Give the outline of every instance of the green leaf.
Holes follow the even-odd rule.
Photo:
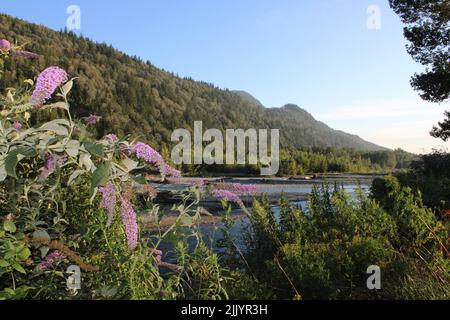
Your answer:
[[[70,123],[67,120],[63,119],[57,119],[46,123],[39,128],[38,131],[50,131],[54,132],[58,135],[63,136],[67,136],[69,132],[67,127],[70,127]]]
[[[8,176],[18,179],[16,172],[16,167],[18,163],[18,158],[19,150],[15,149],[9,153],[5,159],[5,170]]]
[[[16,227],[14,223],[14,222],[7,220],[5,220],[3,226],[4,230],[11,233],[15,233],[16,231]]]
[[[11,266],[17,271],[23,274],[26,274],[26,271],[25,270],[20,264],[16,263]]]
[[[101,144],[97,144],[89,142],[86,142],[83,144],[86,150],[92,155],[94,155],[98,157],[103,158],[104,154],[104,146]]]
[[[20,154],[27,158],[30,157],[36,156],[37,154],[37,152],[35,148],[31,147],[23,147],[25,148],[20,148],[18,152]]]
[[[144,176],[140,175],[138,176],[133,177],[133,180],[139,184],[145,185],[146,183],[147,185],[147,182]]]
[[[0,182],[2,182],[6,179],[7,175],[7,174],[4,163],[2,164],[0,164]]]
[[[137,168],[138,164],[138,162],[133,160],[129,158],[127,158],[122,161],[124,165],[127,169],[128,172],[132,171]]]
[[[39,248],[41,254],[41,258],[44,259],[47,255],[50,249],[48,246],[44,246]]]
[[[192,227],[193,223],[193,217],[190,216],[186,214],[184,214],[180,217],[180,221],[182,225],[182,226],[187,227]]]
[[[72,79],[70,80],[65,84],[61,87],[62,94],[63,94],[65,98],[67,95],[71,90],[73,86],[73,80],[75,79]]]
[[[69,140],[71,141],[67,142],[65,149],[66,153],[71,157],[77,157],[79,153],[80,144],[79,141],[75,140]]]
[[[7,251],[4,257],[4,259],[7,259],[8,260],[16,256],[14,255],[16,254],[14,250],[10,250],[8,251]]]
[[[92,188],[96,188],[96,187],[105,185],[108,182],[109,178],[109,173],[111,164],[108,160],[108,162],[105,162],[98,167],[94,172],[92,176]]]
[[[1,259],[0,260],[0,267],[5,268],[11,265],[10,264],[8,261]]]
[[[27,248],[22,248],[22,249],[18,254],[18,258],[22,261],[24,261],[28,259],[31,254],[30,250]]]
[[[87,153],[83,153],[80,157],[79,162],[80,166],[85,167],[87,171],[92,172],[93,168],[95,167],[94,164],[91,159],[91,155]]]

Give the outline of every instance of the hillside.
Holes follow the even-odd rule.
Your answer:
[[[14,65],[6,65],[7,70],[20,70],[5,74],[0,81],[2,91],[13,83],[14,78],[35,78],[39,71],[50,65],[55,65],[65,68],[72,77],[78,77],[72,92],[72,107],[75,114],[80,117],[93,113],[102,116],[103,120],[98,127],[98,134],[102,135],[113,132],[120,135],[129,134],[140,136],[158,147],[169,144],[172,130],[179,128],[192,128],[194,121],[202,120],[205,128],[267,128],[280,129],[282,146],[302,148],[313,147],[343,147],[361,150],[382,150],[383,148],[363,140],[359,137],[335,130],[316,120],[304,110],[294,105],[287,105],[281,108],[268,109],[246,92],[241,91],[237,92],[220,89],[210,84],[179,77],[173,74],[157,68],[150,63],[124,54],[105,44],[99,44],[67,32],[57,32],[41,26],[0,14],[0,36],[15,41],[20,44],[29,43],[26,49],[40,54],[39,58],[32,61],[17,59]]]

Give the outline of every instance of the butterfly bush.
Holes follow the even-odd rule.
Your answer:
[[[30,258],[40,264],[34,270],[23,264],[26,274],[22,276],[32,280],[34,275],[45,276],[42,271],[58,272],[64,268],[63,264],[54,269],[62,259],[69,263],[83,263],[89,272],[97,272],[100,267],[87,265],[87,262],[98,264],[96,251],[107,247],[102,236],[80,237],[79,233],[86,234],[85,226],[94,227],[103,219],[96,219],[95,215],[99,214],[108,218],[106,235],[116,242],[117,238],[126,244],[126,254],[131,259],[145,257],[154,263],[162,260],[162,252],[155,249],[150,252],[139,246],[139,229],[136,212],[131,202],[134,192],[145,191],[150,199],[156,199],[157,189],[150,186],[142,177],[143,165],[150,166],[160,171],[161,176],[179,179],[181,172],[168,164],[159,153],[148,145],[140,142],[132,143],[111,133],[98,140],[92,139],[87,124],[97,124],[101,117],[93,114],[86,118],[78,119],[72,118],[68,96],[72,87],[72,81],[65,70],[55,65],[42,71],[36,79],[31,96],[27,96],[28,86],[32,81],[21,82],[23,90],[11,91],[6,98],[0,93],[3,102],[0,118],[0,127],[7,129],[0,131],[0,154],[0,182],[22,180],[14,186],[17,195],[34,195],[26,198],[22,197],[21,207],[16,206],[18,212],[24,215],[22,220],[17,223],[17,230],[23,231],[30,243]],[[34,58],[39,56],[31,52],[18,50],[6,40],[0,40],[0,59],[17,57]],[[43,223],[38,236],[21,222],[36,219],[29,213],[39,211],[39,218]],[[58,251],[50,252],[45,259],[40,259],[39,249],[46,246]],[[189,207],[183,199],[179,215],[190,215]],[[110,227],[116,212],[119,216],[116,223],[122,223],[123,228]],[[68,209],[66,200],[79,190],[81,192],[72,198],[74,207]],[[76,245],[82,242],[93,245],[83,251]],[[51,118],[44,112],[52,112],[51,120],[42,123],[41,119]],[[96,203],[97,198],[100,202],[97,209],[87,204]],[[64,89],[56,96],[56,90],[65,83]],[[53,96],[56,103],[47,103]],[[86,209],[90,214],[78,214]],[[93,221],[83,221],[91,217]],[[141,249],[147,253],[143,257]],[[59,115],[56,120],[53,115]]]
[[[138,227],[136,214],[129,200],[125,199],[126,198],[121,197],[121,215],[124,227],[125,227],[125,231],[129,249],[133,250],[137,247],[138,235]]]
[[[39,106],[44,104],[48,100],[49,100],[57,88],[63,84],[68,81],[68,76],[65,70],[58,67],[50,67],[46,69],[38,76],[35,89],[30,99],[30,104],[34,106]]]

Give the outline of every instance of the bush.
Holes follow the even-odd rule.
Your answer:
[[[162,156],[148,145],[110,134],[97,141],[89,132],[101,119],[94,115],[78,120],[72,119],[68,98],[75,79],[70,80],[63,69],[50,66],[39,75],[35,84],[33,80],[27,80],[16,88],[0,89],[7,94],[0,97],[0,218],[2,229],[0,233],[0,299],[80,299],[181,299],[194,296],[202,299],[227,297],[220,284],[224,270],[218,266],[217,256],[204,246],[194,222],[199,219],[198,194],[191,189],[181,195],[182,202],[174,207],[178,212],[175,223],[168,230],[147,237],[139,220],[141,210],[148,209],[159,221],[163,216],[151,202],[157,192],[146,183],[145,174],[159,171],[162,179],[170,176],[177,177],[181,174],[165,162]],[[179,265],[163,262],[159,246],[169,239],[179,245],[174,259]],[[69,265],[77,265],[81,270],[82,290],[70,290],[67,285],[68,275],[66,271]],[[0,66],[4,66],[3,61],[12,59],[20,48],[13,46],[10,50],[0,50]],[[184,245],[186,227],[196,239],[193,253]],[[202,266],[201,282],[196,281],[198,274],[193,273],[194,266]],[[144,208],[135,204],[147,203],[150,207]],[[186,287],[194,288],[195,293],[187,292]],[[197,212],[193,217],[191,211]]]
[[[248,238],[250,245],[246,258],[248,274],[254,276],[253,283],[261,283],[271,288],[274,297],[281,299],[301,298],[306,299],[426,299],[449,298],[450,271],[446,245],[449,230],[438,221],[430,209],[424,208],[419,194],[414,194],[409,188],[402,188],[396,178],[389,177],[374,183],[371,196],[365,194],[360,190],[354,198],[338,187],[330,188],[325,186],[312,192],[306,211],[289,204],[285,199],[280,201],[281,213],[276,215],[264,199],[254,202]],[[371,291],[366,288],[367,268],[373,265],[379,266],[382,271],[382,291]],[[428,273],[425,278],[421,276],[424,272]]]

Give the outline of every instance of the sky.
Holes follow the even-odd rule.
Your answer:
[[[443,119],[443,113],[450,105],[425,103],[411,87],[409,82],[412,75],[424,69],[406,53],[402,22],[388,6],[388,0],[249,0],[139,0],[117,1],[95,0],[42,0],[38,1],[20,0],[0,0],[0,12],[8,14],[58,30],[65,28],[69,15],[66,9],[71,5],[79,6],[81,15],[81,30],[73,30],[98,42],[105,42],[126,53],[151,61],[154,65],[177,74],[212,83],[222,88],[247,91],[268,107],[279,107],[288,103],[297,104],[331,127],[358,135],[367,140],[389,148],[398,148],[417,153],[429,152],[434,148],[450,147],[450,143],[445,143],[428,135],[432,127]]]

